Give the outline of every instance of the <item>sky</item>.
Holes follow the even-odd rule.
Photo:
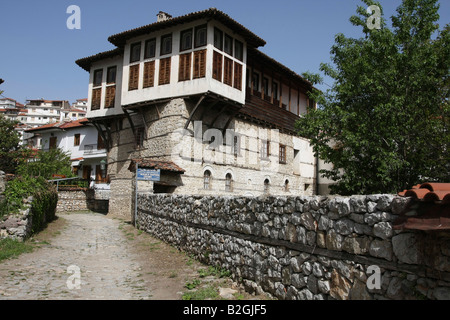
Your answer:
[[[156,21],[156,14],[160,11],[168,12],[174,17],[214,7],[224,12],[267,42],[260,50],[299,74],[307,71],[319,73],[320,63],[330,63],[330,52],[336,33],[342,33],[348,37],[362,37],[361,29],[352,25],[348,19],[355,14],[358,5],[366,6],[359,0],[219,0],[166,0],[162,1],[150,0],[38,0],[2,0],[0,7],[0,77],[6,81],[0,87],[4,97],[9,97],[23,104],[29,99],[67,100],[71,103],[78,99],[87,98],[89,77],[88,73],[75,64],[75,60],[115,48],[107,39],[111,35],[152,23]],[[67,9],[71,4],[80,7],[80,29],[67,29],[67,21],[73,12],[67,13]],[[401,0],[379,0],[387,20],[396,13],[396,8],[401,4]],[[440,28],[450,21],[450,0],[440,0]],[[330,80],[325,77],[325,84],[316,87],[325,91]]]

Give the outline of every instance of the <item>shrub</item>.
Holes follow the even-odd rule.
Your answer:
[[[58,199],[58,195],[55,188],[52,186],[45,190],[40,190],[34,193],[32,205],[31,209],[32,215],[32,232],[34,233],[39,231],[43,229],[45,225],[55,219],[55,216]]]

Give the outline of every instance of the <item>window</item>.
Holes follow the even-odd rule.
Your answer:
[[[79,146],[80,144],[80,134],[75,134],[74,137],[74,146]]]
[[[234,88],[239,89],[237,90],[242,90],[242,70],[243,68],[241,64],[235,62],[234,65]]]
[[[263,87],[264,95],[266,96],[270,96],[269,91],[269,79],[265,77],[263,79]]]
[[[57,137],[50,137],[49,145],[49,149],[56,149],[57,139]]]
[[[270,183],[269,179],[265,179],[264,182],[264,194],[267,195],[269,194],[270,188]]]
[[[214,28],[214,46],[218,49],[222,51],[223,49],[223,32],[216,28]]]
[[[286,163],[286,146],[280,144],[279,149],[279,162],[282,163]]]
[[[191,66],[191,59],[192,53],[188,53],[186,54],[181,54],[179,57],[179,81],[183,81],[190,80]]]
[[[270,154],[270,142],[265,140],[262,140],[261,147],[261,157],[262,159],[266,159],[269,158]]]
[[[206,25],[202,25],[195,28],[195,45],[193,45],[197,48],[198,47],[205,46],[207,43],[207,29]]]
[[[107,69],[107,84],[111,84],[116,82],[116,73],[117,69],[116,66],[112,66]]]
[[[233,62],[230,58],[226,57],[224,57],[224,75],[223,82],[228,85],[231,86],[233,85]]]
[[[163,59],[160,59],[159,82],[159,85],[163,85],[171,83],[170,82],[171,62],[171,57]]]
[[[195,79],[200,78],[204,78],[206,75],[206,50],[200,50],[194,52],[194,59],[193,78]]]
[[[153,39],[147,40],[145,43],[144,55],[144,59],[147,59],[154,58],[156,54],[156,40],[154,37]]]
[[[142,148],[143,146],[144,140],[144,136],[145,132],[144,127],[139,127],[135,129],[135,147],[138,148]]]
[[[93,88],[92,93],[91,110],[96,110],[100,109],[101,101],[101,94],[102,88],[96,88],[98,89],[94,89]]]
[[[225,35],[224,48],[224,52],[230,55],[233,55],[233,38],[230,36],[226,34]]]
[[[130,63],[140,61],[141,47],[141,42],[139,42],[131,44],[130,49]]]
[[[102,83],[103,71],[102,69],[98,69],[100,70],[95,70],[94,73],[93,85],[94,87],[101,86]]]
[[[211,172],[208,170],[207,169],[204,173],[204,190],[210,190],[211,188]]]
[[[254,72],[253,71],[252,78],[252,83],[253,89],[254,91],[258,91],[259,93],[259,74]]]
[[[129,86],[128,90],[130,91],[139,89],[138,88],[139,80],[139,64],[137,64],[129,67]]]
[[[219,81],[222,81],[222,64],[223,58],[222,54],[221,54],[216,51],[214,51],[213,54],[213,79],[215,79]]]
[[[152,87],[154,86],[155,66],[155,61],[150,61],[145,63],[144,64],[144,72],[143,87],[145,88]]]
[[[240,155],[241,143],[241,137],[238,135],[234,135],[233,140],[233,154],[236,156]]]
[[[241,61],[243,61],[243,43],[237,40],[235,40],[235,50],[234,54],[235,58]]]
[[[192,49],[192,45],[193,35],[192,29],[187,30],[183,31],[182,30],[180,37],[180,51],[184,51],[187,50]]]
[[[113,85],[111,86],[106,87],[105,104],[104,108],[114,108],[115,104],[115,103],[116,86],[114,85]]]
[[[284,190],[285,192],[289,192],[289,181],[287,178],[284,183]]]
[[[278,83],[274,82],[272,82],[272,91],[273,97],[274,99],[278,99]]]
[[[172,34],[167,34],[169,35],[162,36],[161,39],[161,46],[160,55],[164,55],[172,53]]]
[[[228,192],[233,192],[233,182],[232,175],[229,173],[226,174],[225,183],[225,191]]]

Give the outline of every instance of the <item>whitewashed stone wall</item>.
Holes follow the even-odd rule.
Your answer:
[[[229,269],[236,279],[241,279],[249,291],[267,292],[281,299],[355,299],[450,299],[450,245],[448,232],[401,232],[393,230],[392,223],[406,204],[407,199],[386,195],[378,195],[343,197],[229,197],[162,195],[147,195],[139,195],[138,219],[137,223],[139,228],[195,256],[202,261]]]

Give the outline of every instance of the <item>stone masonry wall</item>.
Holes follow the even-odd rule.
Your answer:
[[[280,299],[356,299],[450,299],[450,233],[444,232],[394,231],[391,224],[406,204],[408,199],[386,195],[378,195],[343,197],[226,197],[141,194],[138,201],[138,227],[209,264],[218,265],[231,271],[236,279],[241,280],[249,291],[270,293]]]
[[[109,191],[96,191],[89,189],[91,190],[82,190],[58,191],[58,195],[57,212],[64,212],[79,211],[90,210],[103,213],[108,213],[108,205]]]

